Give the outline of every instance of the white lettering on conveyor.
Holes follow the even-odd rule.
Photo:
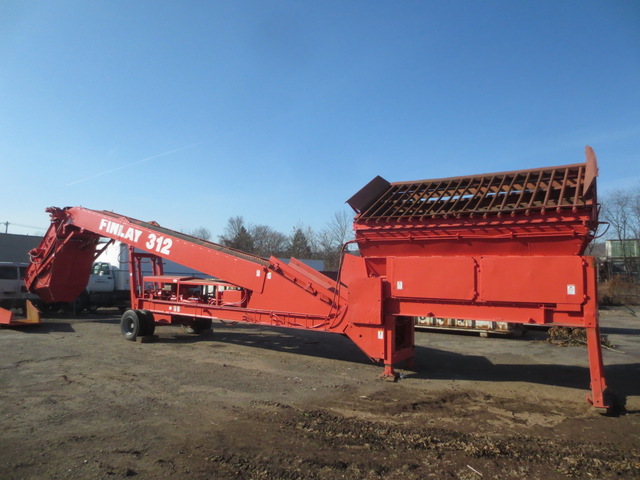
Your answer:
[[[125,240],[129,240],[130,242],[137,243],[139,239],[143,232],[133,227],[126,227],[119,223],[108,220],[104,218],[100,220],[99,230],[111,235],[121,238]]]
[[[173,244],[172,239],[162,236],[158,236],[151,232],[148,236],[148,240],[144,246],[150,251],[154,250],[159,253],[166,255],[170,255],[170,250]]]

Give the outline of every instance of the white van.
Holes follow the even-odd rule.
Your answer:
[[[8,309],[17,308],[24,308],[26,300],[37,300],[38,296],[27,292],[24,280],[26,269],[29,263],[11,262],[0,262],[0,307]]]

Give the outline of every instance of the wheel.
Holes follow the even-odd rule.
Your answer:
[[[137,313],[140,318],[141,322],[141,333],[138,334],[141,336],[152,336],[155,331],[155,323],[153,313],[147,310],[138,310]]]
[[[120,325],[121,327],[121,332],[126,339],[131,341],[135,341],[138,336],[144,334],[143,332],[144,328],[142,328],[143,323],[137,311],[133,310],[127,310],[122,316]]]

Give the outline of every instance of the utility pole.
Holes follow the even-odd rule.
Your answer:
[[[8,233],[8,229],[9,223],[8,221],[4,223],[5,227],[5,234]]]

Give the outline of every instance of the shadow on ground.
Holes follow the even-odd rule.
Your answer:
[[[535,384],[568,387],[587,391],[590,387],[590,373],[587,367],[557,364],[496,364],[482,355],[462,354],[431,347],[417,346],[415,367],[404,373],[406,377],[415,379],[462,380],[496,382],[526,382]],[[155,331],[160,335],[154,342],[172,344],[190,344],[200,342],[212,342],[256,348],[338,360],[360,364],[372,364],[352,341],[346,337],[330,333],[261,326],[214,324],[214,332],[203,335],[190,335],[181,332],[163,333],[161,327]],[[640,396],[640,382],[629,380],[640,378],[640,363],[630,363],[604,366],[609,388],[623,399],[629,396]],[[541,334],[514,340],[522,344],[521,348],[525,349],[531,341],[541,341]],[[578,352],[586,357],[588,352],[584,349]]]

